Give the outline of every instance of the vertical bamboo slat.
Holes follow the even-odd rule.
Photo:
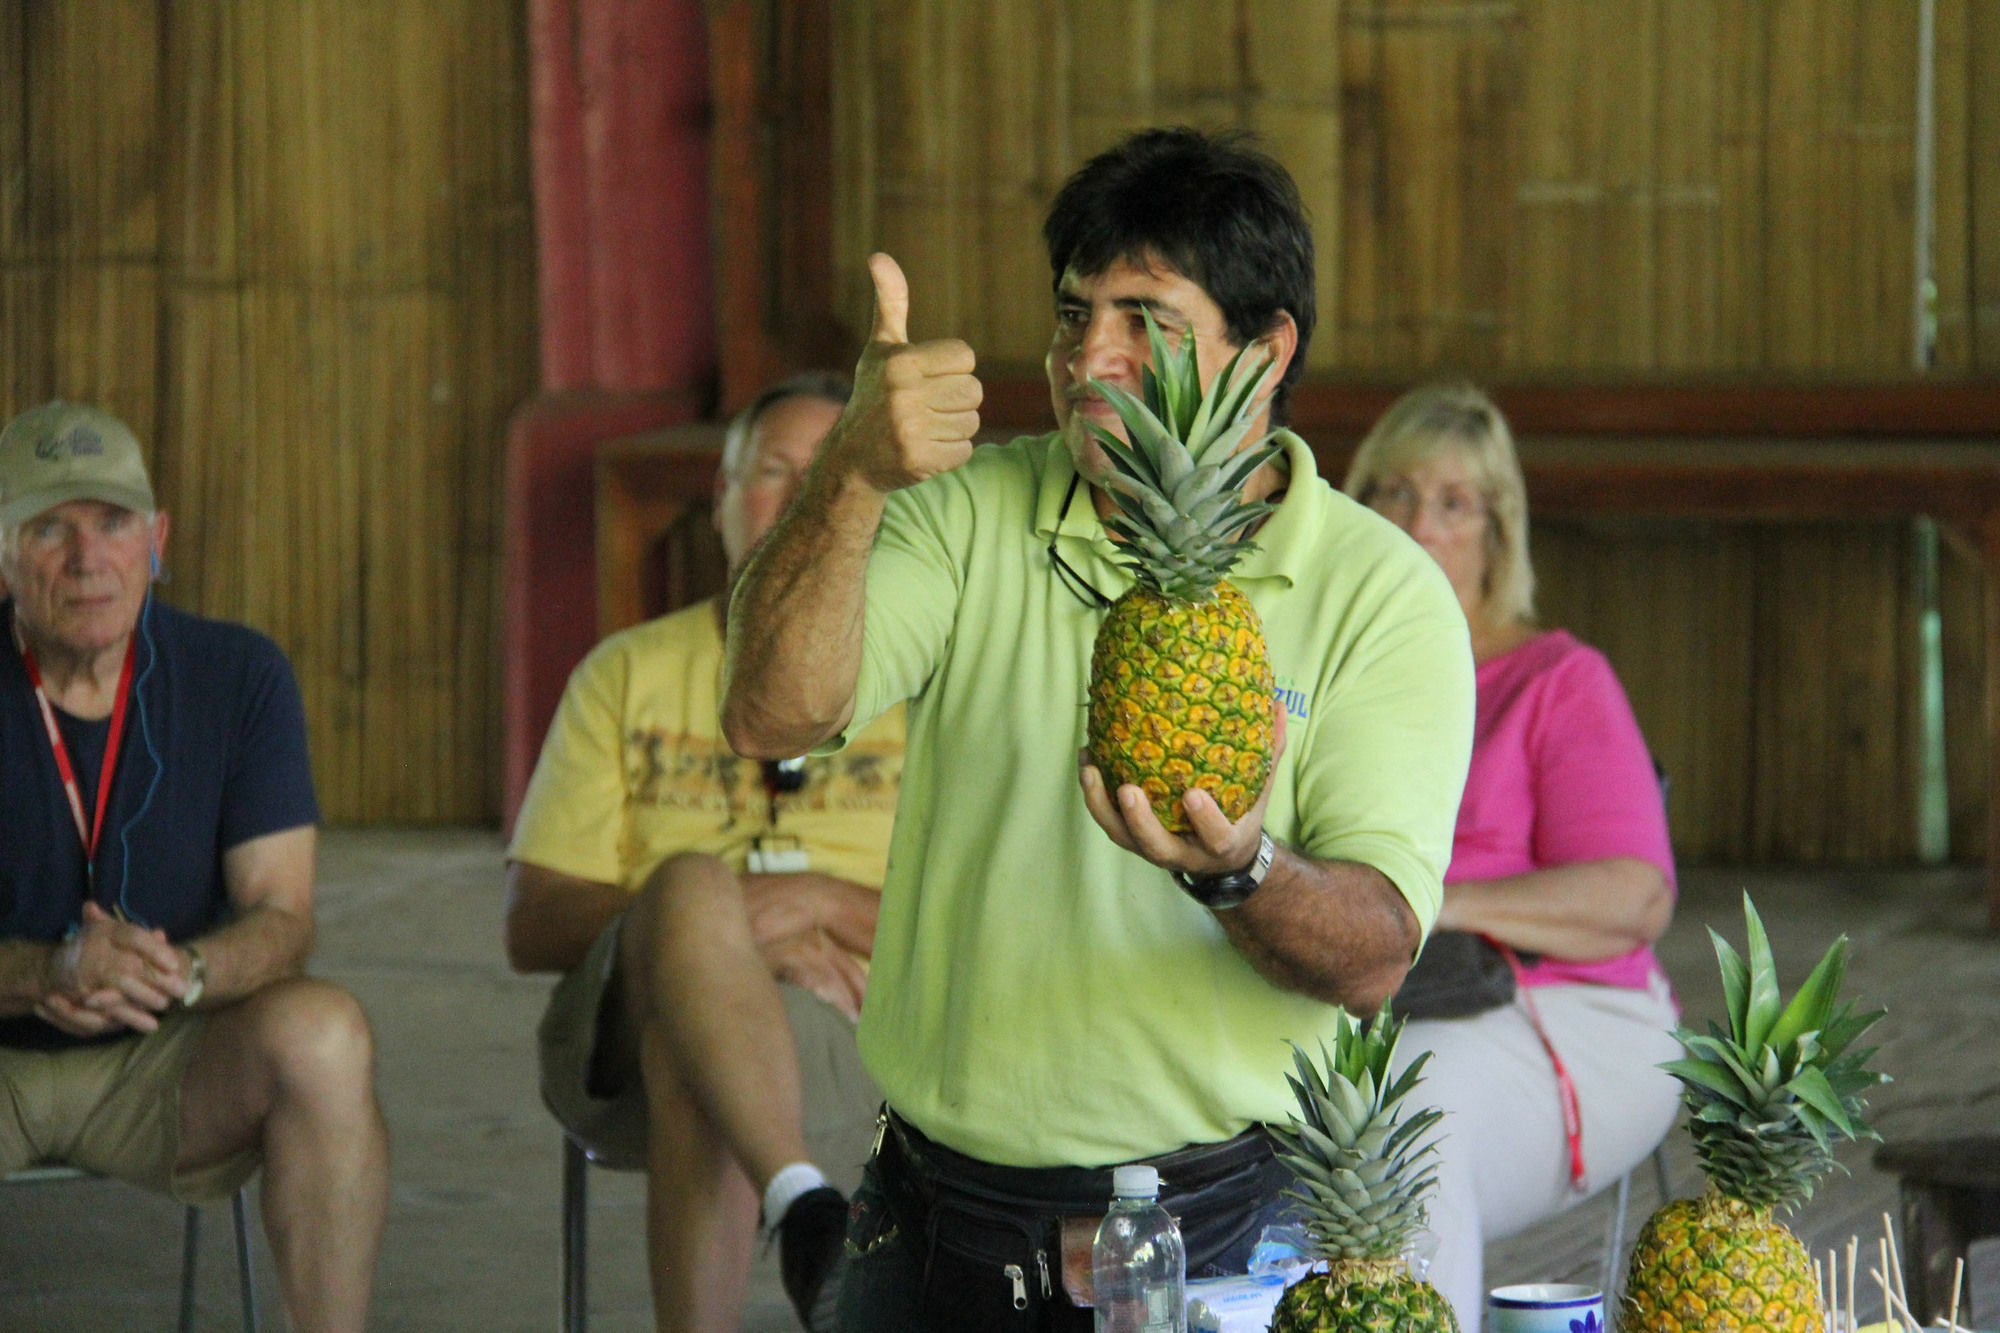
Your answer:
[[[1932,264],[1937,294],[1937,363],[1955,366],[1971,365],[1970,247],[1960,244],[1937,244],[1940,239],[1971,236],[1969,212],[1973,171],[1964,168],[1976,159],[1957,159],[1951,146],[1969,143],[1973,97],[1968,82],[1972,52],[1975,0],[1937,0],[1934,79],[1935,146],[1932,150],[1936,215],[1932,228]]]
[[[1968,364],[1988,376],[2000,371],[2000,173],[1991,166],[2000,159],[2000,88],[2000,8],[1990,4],[1971,5],[1966,83],[1972,95],[1967,117],[1967,137],[1963,158],[1952,151],[1953,145],[1940,141],[1940,161],[1967,177],[1969,223],[1966,239],[1971,330]],[[1940,249],[1960,243],[1959,238],[1940,232]]]

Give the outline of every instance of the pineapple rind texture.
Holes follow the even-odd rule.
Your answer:
[[[1795,1235],[1772,1219],[1769,1208],[1756,1208],[1725,1196],[1711,1186],[1701,1198],[1672,1201],[1654,1213],[1642,1230],[1633,1251],[1617,1324],[1622,1333],[1822,1333],[1826,1316],[1812,1274],[1810,1256]]]
[[[1368,1274],[1345,1278],[1337,1267],[1333,1272],[1309,1274],[1286,1290],[1274,1314],[1271,1333],[1428,1333],[1434,1329],[1458,1333],[1460,1326],[1450,1304],[1429,1283],[1416,1280],[1401,1270],[1383,1276]]]
[[[1165,828],[1179,833],[1188,827],[1180,796],[1197,786],[1209,791],[1231,822],[1241,819],[1262,791],[1272,767],[1276,701],[1274,681],[1255,608],[1226,582],[1209,603],[1188,603],[1136,587],[1114,603],[1096,637],[1089,690],[1089,736],[1091,753],[1113,789],[1128,782],[1142,788]]]

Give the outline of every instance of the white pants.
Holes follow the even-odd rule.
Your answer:
[[[1446,1113],[1438,1128],[1438,1183],[1430,1201],[1430,1226],[1437,1253],[1428,1278],[1452,1304],[1464,1329],[1480,1328],[1485,1298],[1483,1244],[1518,1233],[1604,1189],[1645,1159],[1671,1128],[1677,1114],[1679,1084],[1656,1066],[1682,1054],[1670,1031],[1678,1021],[1663,986],[1655,993],[1591,985],[1535,987],[1533,995],[1550,1039],[1570,1072],[1580,1102],[1587,1194],[1570,1188],[1568,1151],[1554,1070],[1521,1000],[1467,1019],[1411,1021],[1396,1053],[1399,1068],[1427,1049],[1434,1053],[1408,1103],[1441,1107]]]

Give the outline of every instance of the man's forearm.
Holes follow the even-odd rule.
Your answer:
[[[1229,939],[1263,977],[1280,987],[1339,1005],[1358,1015],[1373,1014],[1395,991],[1412,961],[1421,933],[1415,916],[1395,886],[1374,867],[1352,862],[1319,861],[1281,846],[1263,885],[1238,907],[1215,913]]]
[[[823,453],[805,480],[800,495],[749,560],[735,590],[729,612],[722,725],[731,749],[750,758],[781,759],[799,756],[844,727],[851,717],[861,657],[866,566],[883,510],[883,496],[853,474],[844,472]]]
[[[179,947],[199,949],[207,972],[199,1008],[207,1008],[240,1000],[270,984],[302,974],[314,943],[314,924],[311,918],[276,906],[255,906],[208,935],[181,941]]]
[[[21,940],[0,940],[0,1017],[12,1017],[30,1013],[48,991],[50,959],[58,946],[49,943]]]

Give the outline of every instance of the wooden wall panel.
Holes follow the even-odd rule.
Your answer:
[[[1433,5],[1383,3],[1342,6],[1340,120],[1342,187],[1337,231],[1316,236],[1321,264],[1334,267],[1339,285],[1335,320],[1308,363],[1310,369],[1338,368],[1398,378],[1412,366],[1453,366],[1484,371],[1501,365],[1507,280],[1505,262],[1512,215],[1508,202],[1516,6],[1504,4]]]
[[[1933,154],[1935,221],[1931,228],[1931,267],[1935,282],[1936,361],[1953,366],[1972,366],[1972,327],[1969,308],[1971,246],[1955,240],[1972,236],[1970,210],[1977,159],[1959,157],[1957,145],[1970,145],[1974,96],[1969,80],[1972,73],[1974,10],[1994,8],[1971,0],[1936,0],[1933,112],[1935,121]],[[1939,237],[1954,241],[1940,247]]]
[[[497,810],[498,451],[508,413],[535,387],[535,307],[523,8],[456,0],[435,4],[121,1],[10,6],[0,16],[0,100],[30,108],[31,125],[0,124],[0,316],[4,316],[5,413],[57,395],[105,401],[148,442],[158,494],[174,518],[166,597],[201,613],[242,620],[268,632],[289,652],[301,682],[323,809],[331,822],[483,821]]]
[[[1138,126],[1163,123],[1253,127],[1293,170],[1317,222],[1323,324],[1308,361],[1313,372],[1400,379],[1448,367],[1495,378],[1797,377],[1879,381],[1912,375],[1918,10],[1906,0],[1544,0],[1356,0],[1336,6],[1178,0],[1035,0],[975,8],[928,0],[885,22],[868,3],[836,7],[836,256],[845,299],[867,294],[859,258],[870,246],[894,246],[930,292],[940,326],[969,338],[991,364],[1018,366],[1039,359],[1045,310],[1028,243],[1050,192],[1081,160]],[[1935,62],[1935,239],[1941,374],[1972,371],[1997,268],[1978,239],[1996,230],[2000,13],[1964,0],[1939,0]]]
[[[1510,259],[1508,364],[1530,374],[1552,371],[1583,373],[1655,363],[1656,293],[1654,249],[1656,117],[1658,110],[1655,6],[1645,0],[1561,0],[1524,7],[1519,62],[1533,76],[1520,79],[1520,110],[1513,177],[1514,245]]]

